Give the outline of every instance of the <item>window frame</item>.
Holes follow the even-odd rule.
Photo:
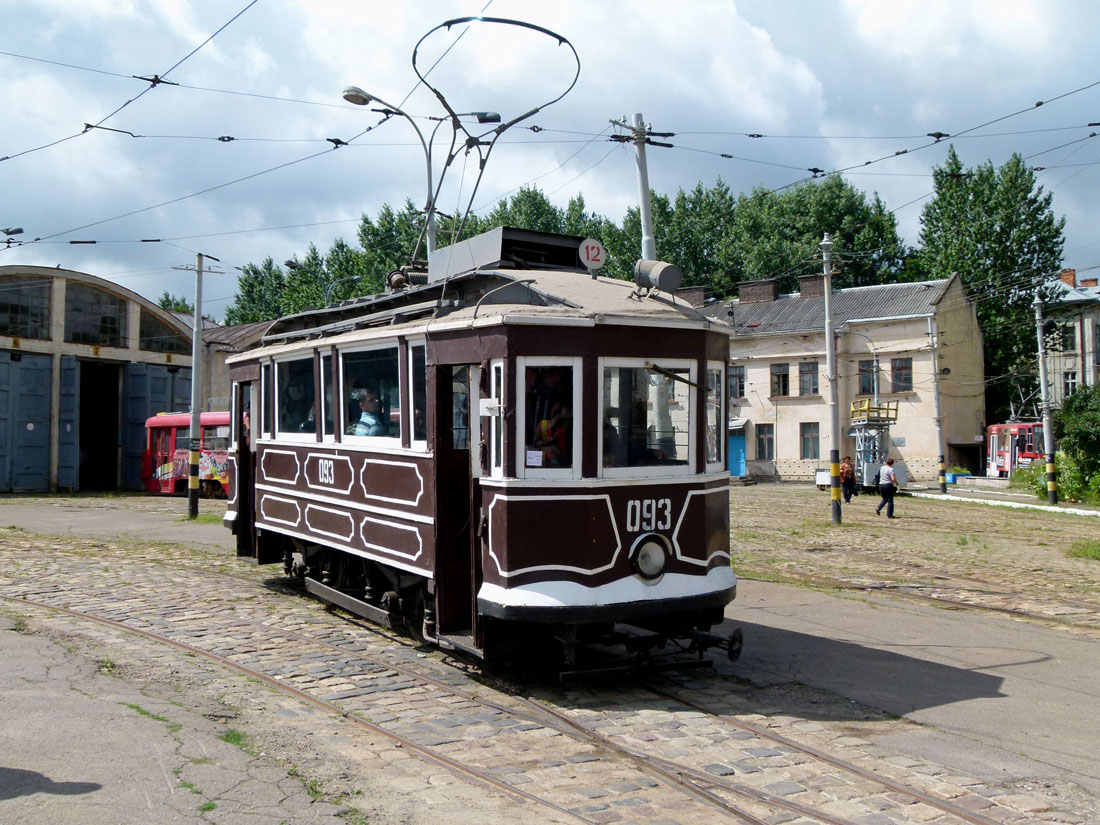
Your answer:
[[[305,443],[316,443],[316,429],[306,432],[281,430],[279,424],[280,416],[282,412],[281,408],[279,370],[280,365],[303,361],[309,361],[311,381],[309,385],[311,390],[314,394],[314,402],[316,402],[315,392],[316,382],[316,369],[313,349],[308,349],[286,354],[273,358],[271,363],[273,384],[272,437],[282,441],[289,441]]]
[[[857,372],[859,384],[857,394],[862,395],[873,395],[874,391],[876,375],[875,362],[872,358],[865,360],[859,360],[857,364]]]
[[[582,432],[580,411],[583,410],[582,377],[583,357],[537,356],[517,356],[515,360],[516,368],[516,412],[515,416],[517,437],[515,446],[516,474],[517,478],[581,479],[582,443]],[[520,434],[526,423],[526,371],[528,367],[557,367],[570,368],[572,372],[572,445],[570,467],[558,468],[526,467],[526,433]]]
[[[729,397],[741,399],[746,397],[746,367],[742,364],[729,364],[728,369],[727,384]],[[734,384],[735,376],[734,370],[738,371],[736,378],[737,384],[735,388]]]
[[[913,371],[913,361],[912,357],[899,357],[891,359],[891,393],[914,392]],[[907,374],[907,381],[898,379],[904,379]]]
[[[803,361],[799,362],[799,397],[809,397],[820,396],[820,390],[819,375],[820,369],[818,361]],[[807,378],[811,379],[812,386],[808,392],[806,387]],[[812,366],[812,369],[806,369]]]
[[[409,443],[412,450],[420,452],[429,452],[428,426],[427,383],[428,368],[426,339],[421,338],[407,340],[407,372],[408,378],[407,399],[409,414]],[[418,349],[422,350],[424,357],[424,395],[423,399],[424,427],[424,436],[421,440],[416,438],[415,414],[416,408],[416,382],[414,378],[414,351]]]
[[[727,399],[728,391],[728,365],[721,361],[708,361],[706,364],[707,378],[702,387],[704,395],[704,408],[707,414],[707,425],[714,424],[717,450],[717,459],[709,462],[706,452],[706,447],[704,443],[704,465],[706,472],[719,472],[727,467],[728,433]],[[713,408],[710,403],[710,377],[717,373],[717,418],[715,422],[709,421],[709,415]]]
[[[771,422],[761,422],[754,425],[754,448],[755,460],[760,461],[775,461],[775,424]],[[771,454],[761,456],[761,444],[765,444],[769,446],[765,452]],[[761,432],[766,427],[767,433]]]
[[[1068,397],[1073,394],[1080,385],[1078,379],[1078,370],[1065,370],[1062,375],[1063,381],[1063,399]]]
[[[790,366],[789,362],[782,362],[770,364],[770,382],[769,389],[771,398],[790,398]],[[785,380],[786,388],[786,392],[781,393],[777,392],[777,378],[781,377]]]
[[[696,415],[698,390],[697,361],[693,359],[675,358],[636,358],[600,357],[597,363],[597,378],[599,390],[599,421],[603,423],[605,416],[605,407],[603,395],[604,377],[607,369],[649,369],[654,366],[669,370],[687,370],[690,385],[686,394],[687,404],[688,439],[685,449],[688,460],[683,464],[641,466],[608,467],[603,464],[603,426],[598,427],[597,444],[598,477],[612,479],[674,477],[696,475],[696,445],[698,437]]]
[[[488,451],[488,468],[482,468],[487,477],[495,479],[503,479],[505,475],[504,459],[506,442],[504,417],[505,362],[503,358],[489,360],[489,393],[483,404],[479,403],[478,420],[484,415],[489,418],[487,437]]]
[[[799,450],[800,456],[800,460],[812,460],[816,461],[820,460],[821,455],[820,442],[820,422],[799,422],[799,433],[800,445]],[[807,451],[807,439],[812,446],[812,450]],[[808,451],[814,453],[813,455],[807,455]]]
[[[338,349],[338,379],[339,396],[341,400],[341,419],[345,418],[347,403],[350,399],[347,394],[345,360],[347,356],[393,349],[394,355],[393,364],[397,378],[398,391],[397,396],[400,403],[404,402],[405,396],[402,392],[400,346],[395,338]],[[343,421],[342,445],[371,446],[391,451],[401,450],[401,427],[399,422],[397,435],[362,436],[347,432],[348,427],[356,422]]]

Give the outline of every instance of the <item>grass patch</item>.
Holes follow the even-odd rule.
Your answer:
[[[198,806],[197,810],[200,812],[208,812],[213,810],[217,807],[216,803],[211,801],[207,801]]]
[[[137,704],[125,703],[125,706],[148,718],[167,724],[170,733],[178,732],[184,726],[180,723],[174,722],[166,718],[148,711]]]
[[[189,522],[203,524],[221,524],[223,520],[223,516],[216,513],[200,513],[193,519],[186,516],[178,520]]]
[[[251,744],[245,734],[235,729],[231,729],[221,736],[220,739],[227,743],[238,747],[250,753],[252,752]]]
[[[196,795],[201,795],[202,791],[196,787],[193,783],[186,781],[181,780],[179,783],[181,787],[188,790],[192,793]]]
[[[98,672],[108,675],[112,675],[116,669],[116,665],[110,658],[103,658],[97,664],[97,668]]]
[[[1077,558],[1082,558],[1100,561],[1100,541],[1095,541],[1083,540],[1075,543],[1069,548],[1067,552],[1070,557]]]

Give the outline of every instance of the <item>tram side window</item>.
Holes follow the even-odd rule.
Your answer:
[[[323,435],[330,436],[334,434],[334,421],[335,411],[334,402],[335,396],[333,384],[332,355],[326,355],[321,357],[321,365],[322,373],[321,378],[323,401],[323,408],[324,424]]]
[[[691,389],[688,369],[660,369],[625,367],[607,367],[603,374],[603,467],[638,467],[658,465],[683,465],[689,462],[689,393]]]
[[[537,468],[567,468],[572,467],[574,426],[573,419],[573,368],[569,366],[550,365],[546,366],[527,366],[525,372],[525,466]]]
[[[342,355],[342,372],[346,411],[346,435],[382,437],[401,437],[400,416],[401,398],[398,365],[398,347],[394,347],[364,352],[346,353]]]
[[[283,361],[276,364],[277,429],[280,434],[301,433],[314,433],[315,399],[313,367],[313,358],[311,356],[290,361]]]
[[[202,432],[202,446],[203,450],[210,450],[214,451],[227,450],[229,443],[229,425],[221,425],[214,427],[203,427]]]
[[[723,400],[722,393],[722,370],[708,369],[707,374],[706,399],[706,461],[709,465],[723,461],[723,448],[725,444],[725,429],[722,417]]]
[[[469,449],[470,432],[470,369],[468,365],[451,367],[452,397],[452,447],[457,450],[464,450]]]
[[[262,368],[262,396],[261,400],[262,416],[262,435],[270,437],[273,431],[273,418],[272,369],[270,364],[264,364]]]
[[[427,406],[426,383],[426,355],[424,346],[411,346],[410,351],[411,368],[410,373],[412,413],[412,441],[427,441],[426,412]]]

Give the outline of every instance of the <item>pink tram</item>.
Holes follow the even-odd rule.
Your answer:
[[[986,477],[1009,477],[1016,470],[1022,467],[1028,467],[1034,462],[1043,462],[1044,438],[1042,422],[1014,422],[988,426],[987,431],[986,444],[987,452]]]
[[[269,329],[260,348],[229,358],[234,411],[226,523],[236,534],[238,556],[278,564],[320,598],[387,626],[401,626],[441,647],[492,659],[519,648],[570,663],[585,643],[624,642],[628,648],[724,649],[732,659],[741,650],[739,633],[727,638],[709,632],[737,591],[729,546],[730,517],[726,455],[728,333],[673,295],[681,273],[669,264],[640,260],[634,283],[588,274],[578,257],[582,239],[503,227],[432,253],[427,272],[394,271],[385,293],[280,319]]]
[[[142,478],[146,491],[153,494],[184,495],[188,490],[190,466],[189,446],[191,413],[161,413],[146,420],[147,440],[146,448],[142,455]],[[225,498],[228,481],[227,472],[227,457],[230,440],[230,413],[226,411],[200,413],[201,444],[199,469],[200,493],[204,497]]]

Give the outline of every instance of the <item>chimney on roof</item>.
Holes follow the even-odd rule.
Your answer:
[[[739,284],[739,302],[743,304],[751,303],[770,302],[775,300],[778,296],[778,280],[773,278],[760,280],[744,281]]]
[[[699,307],[703,306],[706,300],[708,289],[704,286],[694,286],[690,287],[684,287],[676,290],[674,295],[693,307]]]
[[[1062,269],[1059,275],[1060,281],[1072,287],[1076,287],[1076,269]]]
[[[1082,279],[1079,286],[1086,287],[1098,287],[1098,278],[1088,278],[1086,279]]]
[[[799,298],[820,298],[824,297],[824,277],[822,273],[813,273],[799,276],[800,289]]]

